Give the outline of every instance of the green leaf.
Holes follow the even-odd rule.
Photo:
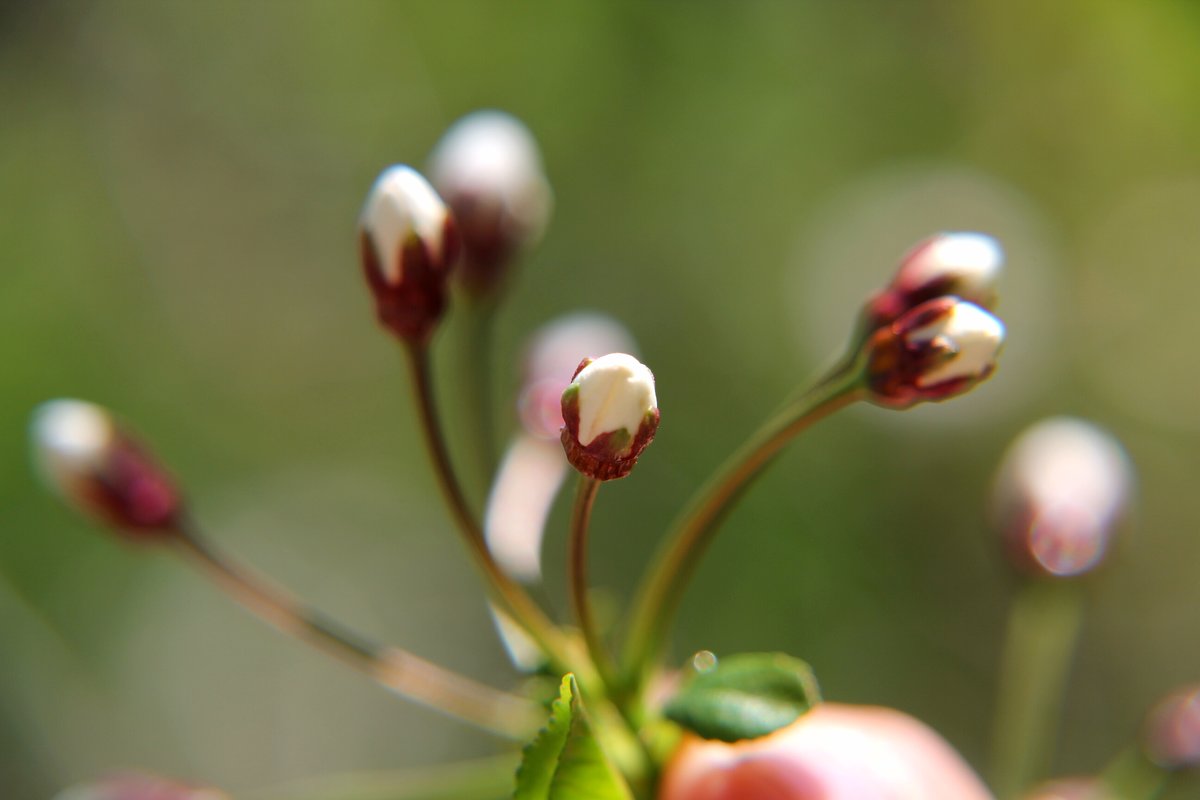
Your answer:
[[[609,761],[594,736],[579,697],[578,687],[573,674],[568,673],[562,680],[559,699],[553,701],[551,719],[530,745],[525,748],[522,762],[517,772],[517,784],[512,800],[632,800],[632,794],[622,778]]]
[[[783,654],[743,654],[722,659],[712,668],[696,675],[668,703],[663,712],[669,719],[705,738],[731,742],[764,736],[792,723],[821,699],[811,668],[806,663]]]

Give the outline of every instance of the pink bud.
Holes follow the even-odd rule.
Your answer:
[[[1006,551],[1018,568],[1036,575],[1066,577],[1087,573],[1102,561],[1115,531],[1124,515],[1132,493],[1133,473],[1123,449],[1111,435],[1089,422],[1060,416],[1039,422],[1020,435],[1007,450],[998,470],[992,501],[994,524],[1003,537]]]
[[[962,758],[938,734],[912,717],[890,709],[822,703],[789,726],[763,738],[731,744],[687,738],[665,769],[658,800],[977,800],[991,800],[992,795]]]
[[[922,401],[940,401],[966,392],[991,374],[1004,338],[1004,327],[1000,321],[982,308],[956,297],[947,296],[928,301],[907,312],[893,323],[874,332],[866,343],[869,398],[875,404],[893,408],[905,408]]]
[[[44,403],[36,409],[30,428],[35,460],[45,481],[73,506],[137,540],[149,540],[169,534],[178,527],[183,511],[181,497],[172,480],[131,435],[119,427],[108,411],[94,404],[79,400],[59,399]]]
[[[375,298],[379,322],[402,339],[420,344],[427,342],[443,313],[447,300],[447,280],[459,252],[459,240],[453,218],[441,199],[425,179],[410,167],[398,165],[384,170],[373,185],[360,216],[360,254],[366,279]]]
[[[1149,714],[1144,735],[1145,749],[1153,762],[1166,769],[1179,769],[1200,766],[1200,685],[1193,685],[1173,693],[1158,704]]]
[[[995,306],[995,283],[1003,266],[1004,254],[998,242],[986,234],[967,232],[948,232],[934,235],[922,241],[906,254],[890,284],[869,302],[864,312],[863,329],[872,331],[890,323],[922,303],[941,296],[952,295],[989,310]]]

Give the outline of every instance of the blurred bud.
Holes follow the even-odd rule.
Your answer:
[[[118,529],[133,539],[148,540],[169,534],[178,527],[182,513],[182,498],[168,475],[133,438],[120,428],[105,409],[82,400],[58,399],[44,403],[35,410],[31,425],[31,437],[35,462],[47,484],[80,511]]]
[[[870,797],[892,800],[990,800],[992,796],[964,760],[937,733],[913,718],[891,709],[822,703],[799,718],[796,722],[765,737],[730,744],[688,737],[665,768],[659,800],[741,800],[770,797],[774,800],[863,800]]]
[[[1121,446],[1112,436],[1090,423],[1076,419],[1061,417],[1041,421],[1017,437],[1002,459],[993,493],[993,518],[1009,555],[1020,569],[1037,575],[1068,577],[1088,572],[1103,559],[1115,530],[1128,507],[1134,479],[1131,466]]]
[[[869,301],[864,311],[862,328],[867,334],[894,321],[920,304],[939,297],[952,295],[989,310],[994,307],[996,298],[995,285],[1004,264],[1003,250],[995,239],[985,234],[968,232],[949,232],[937,234],[919,243],[902,259],[899,269],[888,286]]]
[[[634,357],[623,353],[612,353],[593,360],[585,358],[578,367],[571,383],[562,396],[562,413],[565,423],[561,438],[569,462],[584,475],[600,480],[611,480],[627,476],[642,452],[654,437],[660,418],[655,392],[654,379],[649,369]]]
[[[76,786],[63,791],[56,796],[55,800],[230,800],[227,794],[214,789],[188,786],[149,774],[120,774],[91,783]]]
[[[1175,770],[1200,766],[1200,685],[1192,685],[1175,692],[1160,702],[1149,714],[1144,733],[1144,744],[1147,755],[1156,764],[1164,769]]]
[[[1024,800],[1119,800],[1112,796],[1100,780],[1086,777],[1059,779],[1038,787],[1031,793],[1025,796]]]
[[[371,188],[360,216],[360,253],[366,279],[374,295],[380,322],[400,338],[417,343],[426,343],[444,310],[447,294],[446,281],[458,254],[459,240],[451,213],[430,185],[419,173],[407,166],[397,165],[384,170]]]
[[[874,332],[866,344],[868,397],[874,404],[894,408],[906,408],[922,401],[940,401],[966,392],[991,374],[1004,339],[1004,327],[998,319],[978,306],[955,297],[947,296],[928,301],[907,312],[893,323]]]
[[[595,313],[574,313],[550,322],[537,331],[529,343],[524,360],[524,379],[518,403],[518,409],[525,431],[538,438],[558,441],[562,427],[561,398],[569,383],[568,376],[589,353],[636,352],[636,346],[631,335],[624,326],[610,317]]]
[[[524,247],[537,242],[545,229],[552,206],[552,194],[544,173],[537,144],[526,127],[511,115],[498,111],[479,111],[465,116],[448,129],[431,154],[429,168],[432,181],[453,210],[459,225],[466,257],[461,274],[464,286],[473,294],[487,294],[500,283],[513,256]]]

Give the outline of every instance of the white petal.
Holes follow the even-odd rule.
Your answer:
[[[657,407],[653,375],[648,368],[632,356],[621,353],[613,353],[597,359],[585,367],[572,383],[579,385],[579,443],[586,447],[601,435],[624,429],[631,435],[635,435],[647,413]]]
[[[446,206],[428,181],[412,168],[404,165],[395,165],[383,171],[370,190],[360,218],[360,224],[370,235],[381,259],[385,278],[391,283],[398,283],[403,277],[400,255],[403,244],[414,233],[429,246],[433,259],[442,257],[444,228],[447,216]]]

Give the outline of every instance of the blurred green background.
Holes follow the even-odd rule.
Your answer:
[[[1142,481],[1135,523],[1091,593],[1055,773],[1094,771],[1132,739],[1145,708],[1166,690],[1200,676],[1196,613],[1200,597],[1200,417],[1194,305],[1200,293],[1200,4],[1119,0],[728,3],[662,2],[7,2],[0,2],[0,784],[5,798],[36,797],[117,766],[140,766],[241,790],[332,771],[401,767],[493,752],[491,738],[391,697],[358,676],[263,628],[173,560],[116,545],[52,500],[29,474],[25,426],[33,405],[59,395],[106,403],[135,425],[185,481],[198,515],[219,542],[354,624],[481,678],[512,682],[472,574],[425,469],[399,353],[376,329],[354,257],[354,219],[376,172],[396,160],[420,164],[447,124],[476,107],[505,108],[525,120],[540,140],[557,201],[554,222],[502,308],[494,341],[505,421],[522,341],[538,324],[578,307],[608,311],[629,324],[657,376],[663,428],[634,477],[601,493],[593,546],[595,581],[625,598],[673,511],[732,447],[838,347],[865,292],[885,281],[905,248],[936,229],[981,229],[1000,236],[1010,256],[1001,309],[1012,339],[996,377],[974,396],[907,414],[853,411],[822,424],[782,458],[730,519],[686,599],[673,653],[782,649],[811,661],[830,699],[897,706],[930,722],[983,768],[1006,608],[1015,586],[983,514],[991,472],[1007,442],[1028,423],[1054,412],[1088,416],[1116,432],[1130,451]],[[562,509],[546,547],[551,596],[561,597]],[[436,344],[445,358],[458,335],[453,317]]]

